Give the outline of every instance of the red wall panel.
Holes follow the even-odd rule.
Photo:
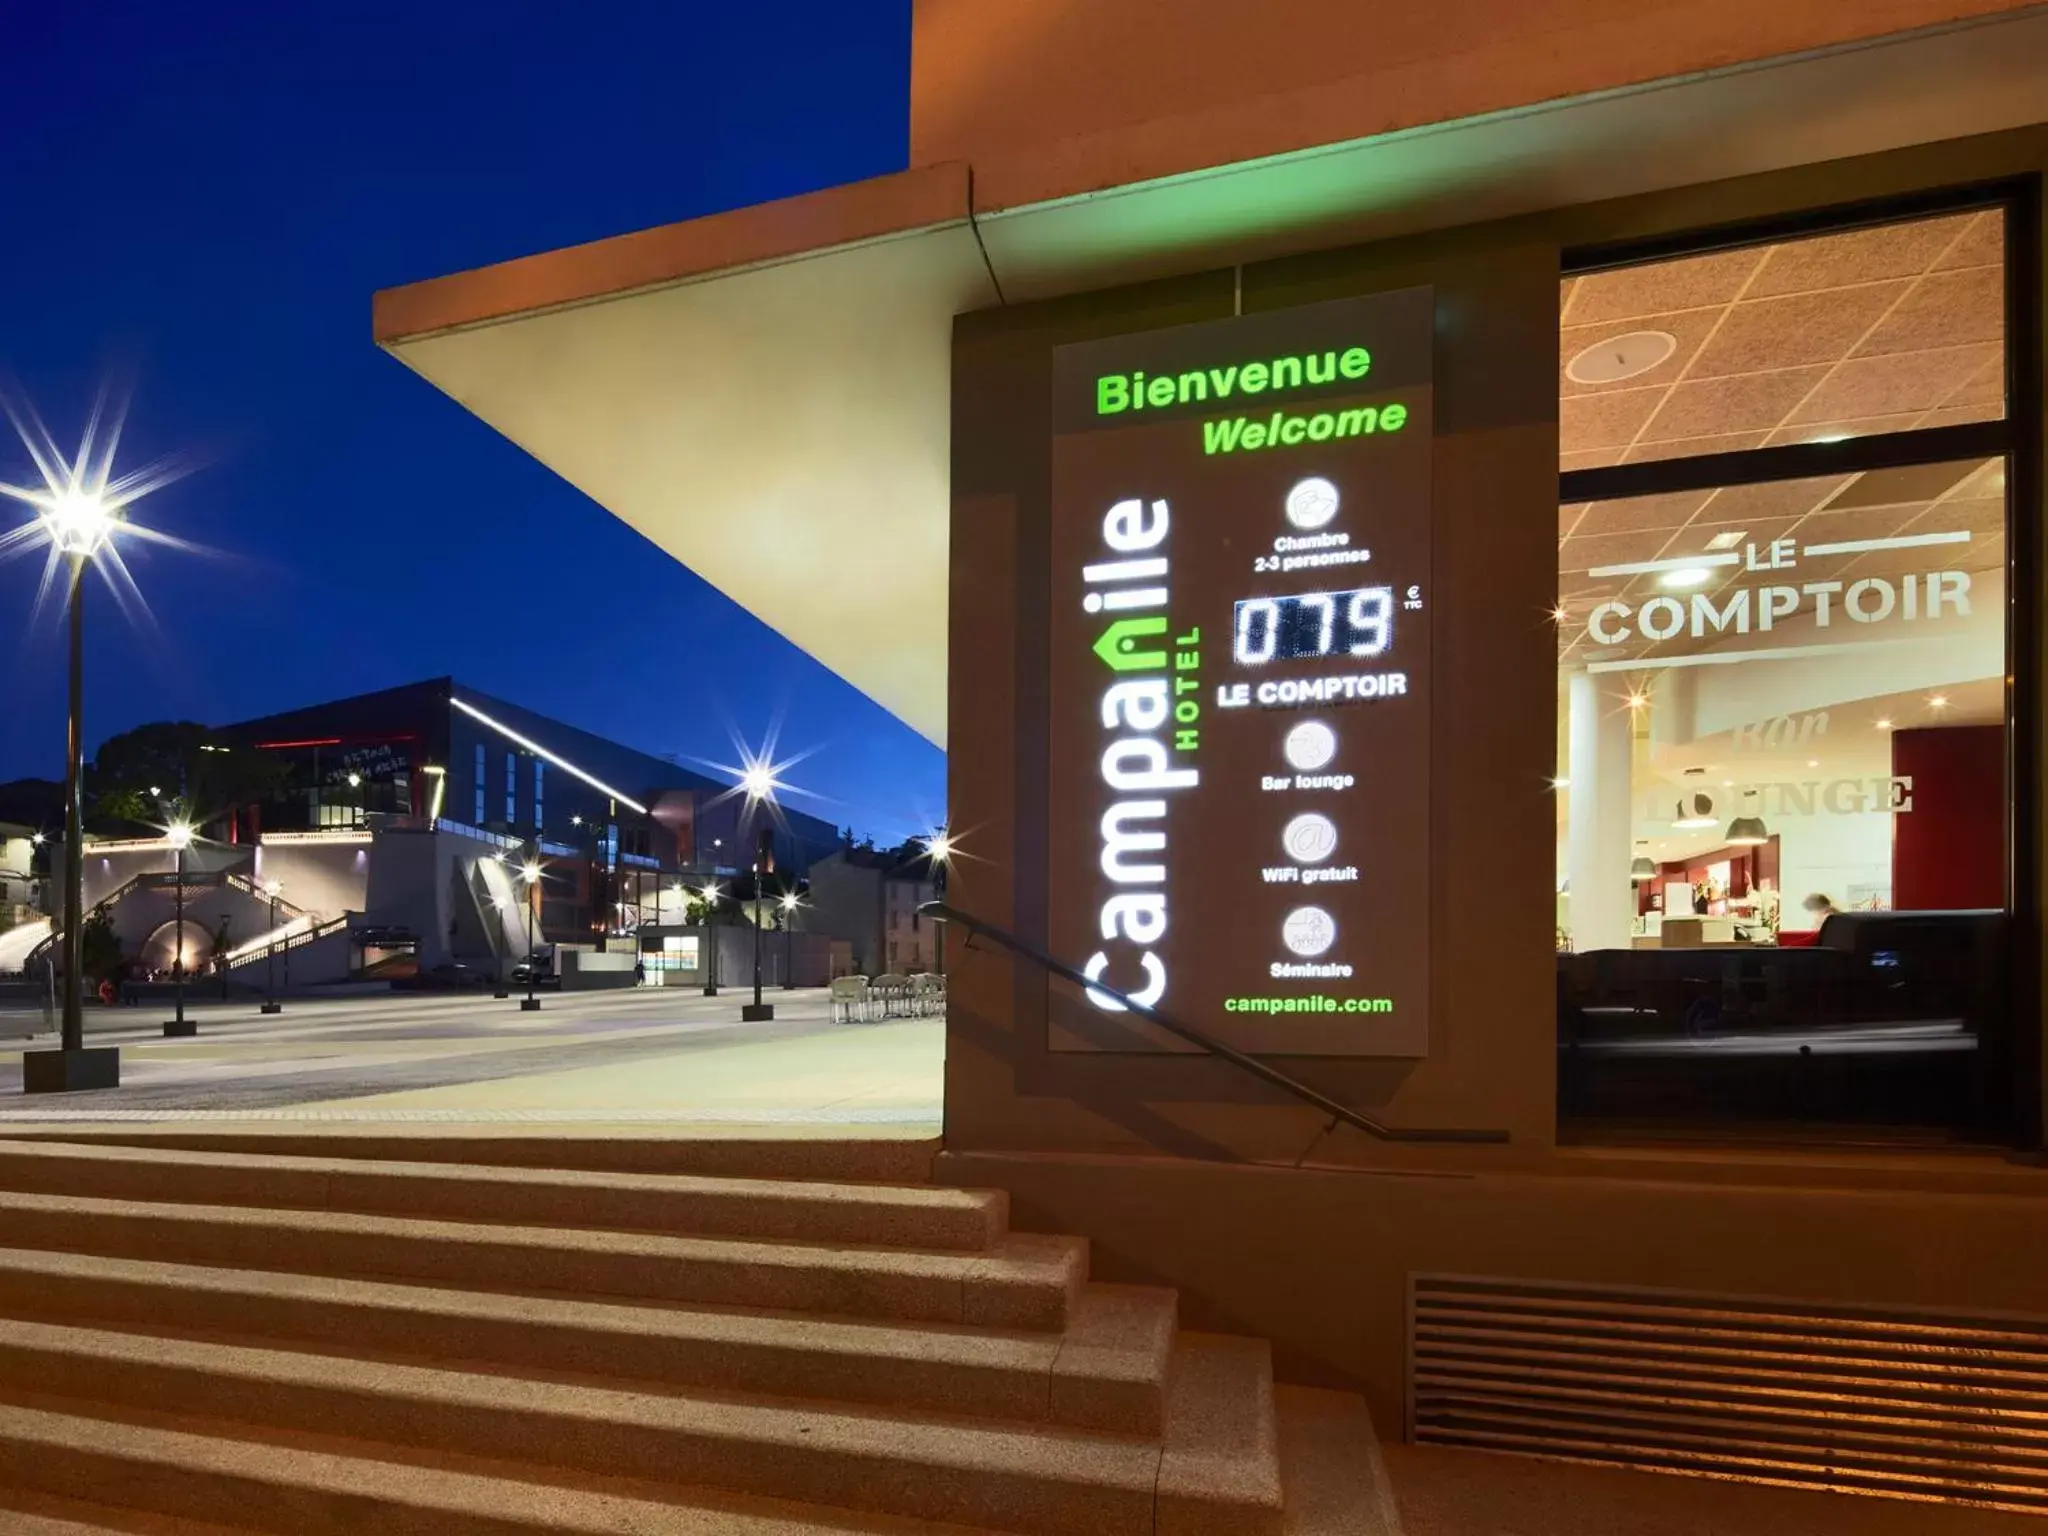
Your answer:
[[[1894,816],[1893,905],[1898,911],[1998,907],[2005,903],[2006,803],[2004,727],[1990,725],[1895,731],[1892,742],[1893,775],[1912,779],[1912,810]]]

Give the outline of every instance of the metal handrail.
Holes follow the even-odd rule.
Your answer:
[[[1343,1104],[1298,1079],[1199,1030],[1167,1016],[1101,980],[1091,980],[1081,970],[1065,964],[1013,934],[938,900],[920,904],[919,913],[935,921],[960,923],[973,936],[983,936],[1050,973],[1083,988],[1107,995],[1133,1012],[1202,1050],[1247,1072],[1331,1117],[1333,1123],[1345,1123],[1382,1141],[1484,1144],[1505,1144],[1510,1138],[1505,1130],[1391,1127]]]

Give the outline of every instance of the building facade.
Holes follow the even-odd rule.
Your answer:
[[[807,921],[817,930],[849,943],[852,969],[860,975],[909,974],[941,970],[941,929],[922,914],[921,907],[937,898],[941,891],[930,856],[861,848],[842,848],[810,865]]]
[[[1476,1385],[1444,1364],[1440,1308],[1708,1309],[1735,1304],[1849,1329],[1858,1318],[2048,1318],[2031,1236],[2042,1216],[2042,337],[2048,12],[1989,0],[1904,0],[1868,6],[1348,5],[927,0],[917,6],[911,168],[895,176],[380,294],[377,340],[947,749],[958,862],[948,900],[982,937],[951,949],[944,1174],[1006,1190],[1047,1229],[1088,1233],[1104,1275],[1176,1284],[1193,1319],[1273,1336],[1284,1374],[1359,1383],[1386,1433],[1657,1462],[1653,1428],[1538,1370]],[[1701,1464],[1742,1475],[1727,1425],[1700,1410]],[[661,498],[683,476],[705,492],[688,513]],[[776,507],[759,505],[758,463],[776,463]],[[778,320],[730,340],[735,311]]]

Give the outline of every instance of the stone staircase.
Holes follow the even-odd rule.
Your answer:
[[[1275,1386],[1264,1341],[1180,1332],[1171,1291],[1089,1283],[1085,1242],[1009,1231],[1005,1195],[904,1182],[865,1182],[859,1145],[809,1143],[752,1156],[732,1144],[665,1142],[662,1173],[391,1159],[377,1142],[246,1142],[238,1149],[0,1139],[0,1531],[510,1536],[540,1532],[779,1536],[816,1532],[1000,1531],[1065,1536],[1386,1536],[1373,1431],[1357,1398]],[[871,1164],[900,1177],[901,1152]]]

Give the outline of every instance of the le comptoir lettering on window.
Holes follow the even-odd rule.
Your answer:
[[[1653,596],[1635,604],[1618,598],[1597,603],[1587,612],[1586,633],[1592,643],[1606,648],[1639,639],[1654,643],[1766,632],[1810,618],[1813,630],[1891,623],[1931,621],[1971,615],[1971,573],[1946,568],[1892,577],[1873,575],[1850,580],[1776,580],[1713,592]],[[1585,574],[1596,579],[1642,575],[1697,565],[1702,573],[1717,565],[1735,565],[1739,557],[1730,554],[1592,568]],[[1766,546],[1750,546],[1740,560],[1747,572],[1788,571],[1798,563],[1795,541],[1781,538]],[[1806,557],[1857,554],[1869,546],[1897,547],[1900,539],[1807,545]],[[1967,541],[1966,535],[1937,535],[1943,543]]]

